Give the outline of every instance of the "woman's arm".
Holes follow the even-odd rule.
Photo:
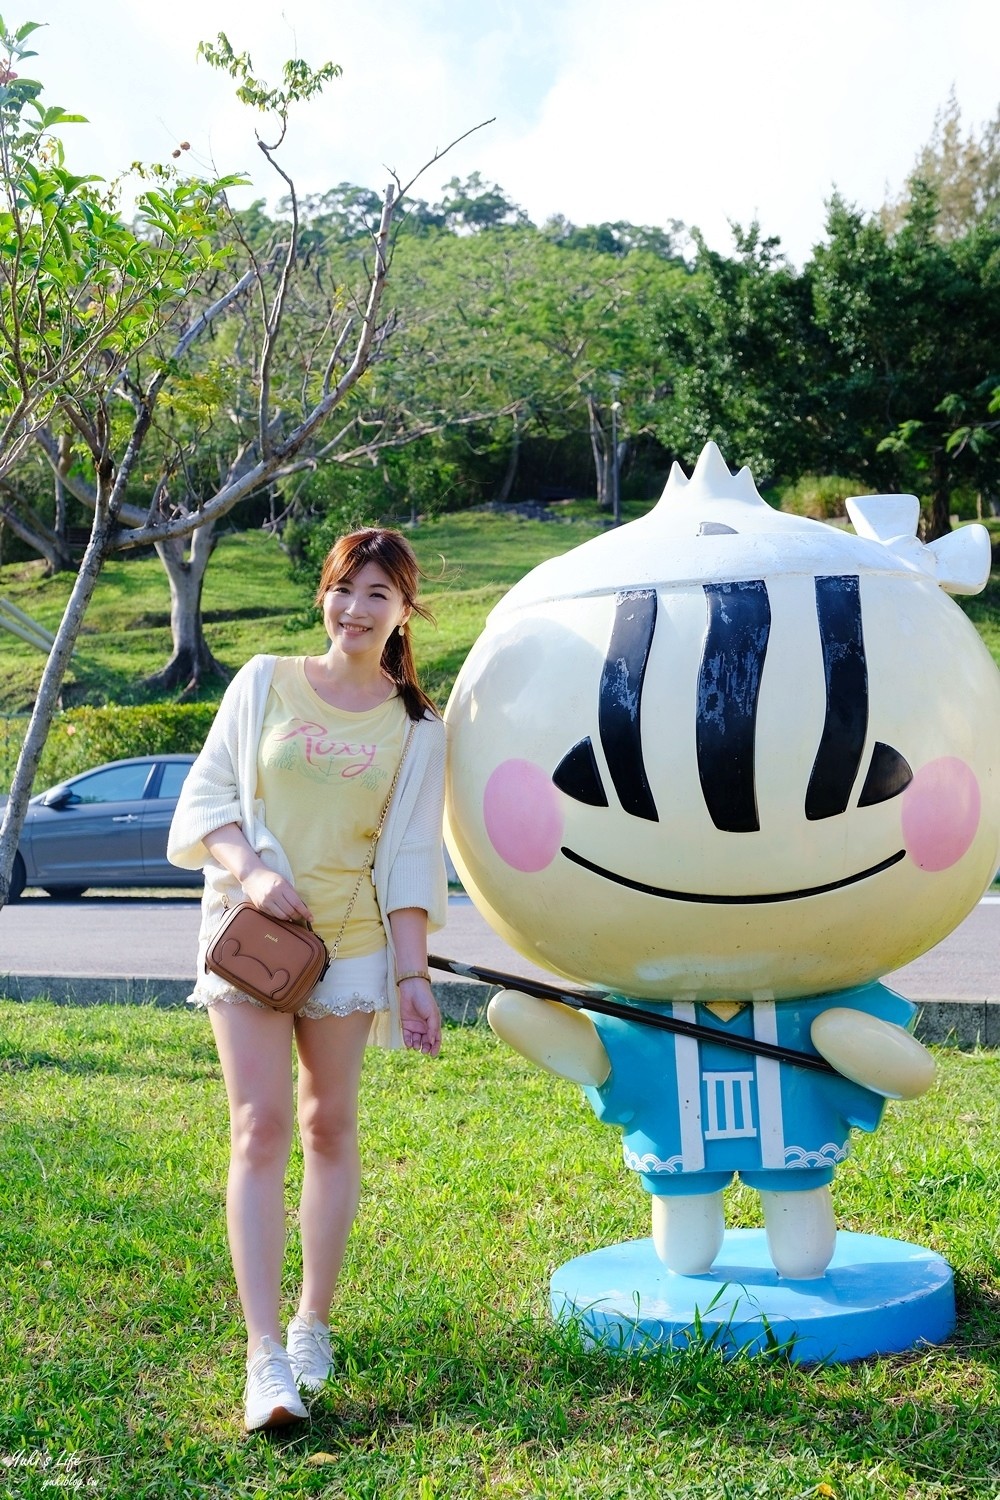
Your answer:
[[[258,909],[272,916],[289,920],[312,921],[312,913],[289,881],[266,865],[249,843],[238,824],[228,823],[204,835],[203,842],[215,861],[228,871],[240,884],[248,900]]]
[[[202,869],[210,857],[204,835],[231,823],[241,827],[244,819],[243,799],[240,794],[240,746],[251,719],[256,720],[257,706],[266,694],[273,658],[255,657],[240,669],[227,688],[200,752],[182,785],[168,835],[167,858],[184,869]]]
[[[439,1055],[441,1040],[441,1023],[440,1014],[429,979],[427,964],[427,912],[421,908],[409,907],[391,911],[388,918],[395,951],[396,975],[400,998],[400,1018],[405,1046],[432,1056]]]
[[[426,761],[398,843],[394,849],[391,867],[386,872],[384,910],[389,911],[421,906],[427,913],[429,931],[441,927],[447,919],[447,885],[442,849],[442,828],[445,770],[445,730],[440,721],[425,721],[418,725],[419,734],[428,740]]]

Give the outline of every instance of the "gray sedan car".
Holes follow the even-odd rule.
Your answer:
[[[31,798],[12,872],[10,900],[17,899],[25,887],[40,887],[53,896],[73,897],[92,887],[193,886],[199,882],[199,874],[172,866],[166,860],[167,835],[180,788],[194,760],[194,755],[152,755],[113,762],[78,775]]]

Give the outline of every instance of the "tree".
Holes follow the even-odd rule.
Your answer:
[[[929,534],[936,537],[949,529],[954,489],[964,483],[992,495],[1000,483],[996,442],[1000,368],[995,333],[1000,324],[1000,227],[984,221],[958,239],[938,234],[939,209],[933,189],[917,183],[904,223],[891,233],[877,217],[865,217],[835,196],[829,207],[826,238],[800,273],[788,265],[776,241],[735,226],[736,254],[728,257],[709,250],[699,238],[693,276],[658,322],[674,363],[669,394],[654,422],[662,443],[690,462],[708,439],[719,443],[731,463],[748,463],[761,481],[794,479],[808,472],[853,475],[877,490],[911,489],[930,498]]]
[[[385,398],[401,402],[430,383],[453,410],[477,391],[479,410],[504,414],[475,428],[477,451],[489,455],[488,498],[511,494],[521,460],[527,462],[540,444],[551,453],[571,453],[578,483],[587,485],[587,452],[593,454],[593,482],[601,502],[609,504],[611,371],[622,371],[621,399],[632,437],[648,428],[652,403],[663,398],[663,352],[647,311],[651,299],[666,308],[688,275],[682,265],[640,249],[623,255],[565,246],[530,226],[503,226],[473,235],[432,234],[408,246],[394,277],[399,310],[392,363],[375,372],[372,393],[377,392],[383,369],[393,384]]]
[[[372,283],[371,254],[384,204],[377,194],[343,183],[326,194],[311,196],[302,214],[291,182],[290,191],[273,221],[258,203],[229,220],[234,257],[252,279],[247,293],[214,308],[220,282],[208,280],[188,293],[184,315],[193,322],[212,306],[212,322],[178,367],[166,342],[155,340],[143,357],[172,367],[170,378],[160,392],[143,448],[143,463],[136,466],[118,510],[119,523],[152,542],[169,578],[172,649],[169,661],[143,685],[150,689],[193,693],[207,677],[229,675],[212,653],[203,629],[201,598],[207,566],[214,550],[213,518],[205,512],[215,494],[254,470],[273,430],[275,440],[309,410],[319,388],[318,362],[333,330],[352,315],[366,327],[365,301]],[[390,424],[366,405],[365,383],[360,376],[337,393],[341,419],[332,435],[324,421],[302,434],[293,463],[289,456],[263,481],[271,504],[267,522],[277,530],[284,524],[289,478],[294,479],[293,496],[303,475],[328,466],[351,464],[438,430],[446,419],[441,413],[412,413]],[[91,456],[80,443],[68,454],[50,426],[37,434],[58,482],[93,513],[99,488]],[[302,80],[293,70],[280,97],[251,78],[248,57],[237,57],[223,38],[218,48],[202,48],[212,61],[245,81],[237,92],[250,104],[284,111],[293,98],[307,97]],[[197,531],[152,537],[147,528],[155,511],[157,517],[199,515]],[[381,321],[365,357],[365,366],[381,359],[395,320],[391,313]],[[132,361],[123,372],[118,394],[124,398],[143,389],[142,361]],[[260,411],[262,371],[266,372],[265,400],[271,407],[263,443]],[[119,551],[133,544],[123,528],[112,545]],[[477,419],[459,411],[446,418],[453,425]],[[46,540],[35,530],[35,544],[41,550]],[[392,210],[405,200],[399,188]],[[272,327],[271,309],[282,308]],[[379,253],[390,260],[387,241]]]
[[[801,473],[811,447],[817,402],[814,392],[818,360],[807,283],[783,257],[778,239],[763,236],[756,222],[746,229],[733,225],[736,254],[728,257],[710,249],[696,231],[697,252],[692,274],[671,307],[660,310],[659,331],[671,363],[670,399],[662,402],[653,423],[660,440],[687,462],[693,462],[707,441],[717,442],[730,463],[749,464],[760,482]]]
[[[337,71],[330,63],[315,71],[297,59],[285,65],[282,88],[270,89],[254,76],[248,55],[236,55],[224,35],[202,49],[209,62],[230,72],[245,103],[278,116],[278,139],[257,144],[287,182],[293,199],[292,234],[272,273],[251,252],[247,271],[207,290],[226,258],[214,236],[226,209],[220,193],[228,181],[204,184],[154,168],[133,229],[121,223],[113,190],[98,194],[93,182],[66,174],[56,130],[70,118],[39,106],[40,85],[16,77],[31,27],[12,33],[0,26],[0,42],[8,49],[0,102],[0,154],[8,210],[0,223],[5,243],[3,381],[0,391],[0,465],[7,469],[44,421],[67,418],[86,448],[94,473],[94,517],[90,538],[40,683],[0,828],[0,906],[6,901],[13,860],[33,779],[68,662],[104,560],[111,550],[155,544],[170,546],[215,521],[278,475],[292,473],[304,448],[357,386],[381,338],[379,317],[397,184],[387,188],[372,241],[367,297],[354,318],[343,315],[311,350],[294,409],[279,407],[274,400],[275,356],[294,285],[299,237],[293,186],[275,160],[293,103],[312,98]],[[256,421],[253,434],[240,440],[225,473],[207,496],[170,492],[167,484],[156,485],[140,525],[122,526],[122,507],[161,402],[197,342],[227,311],[252,296],[261,333],[255,361]],[[170,337],[143,361],[140,354],[169,330]]]
[[[822,389],[823,411],[836,418],[840,451],[850,453],[853,471],[871,479],[877,488],[909,489],[930,495],[930,537],[949,531],[953,490],[962,482],[995,491],[1000,475],[989,409],[1000,374],[995,332],[1000,325],[1000,229],[983,224],[956,240],[937,235],[938,206],[932,189],[920,185],[902,227],[891,235],[875,217],[867,220],[836,198],[830,206],[826,242],[817,248],[810,269],[815,319],[828,344],[828,356]]]
[[[0,521],[29,548],[43,557],[47,575],[70,570],[74,567],[68,528],[66,490],[59,474],[53,475],[42,454],[28,451],[0,481]],[[69,435],[65,433],[56,446],[61,461],[66,459],[71,447]]]
[[[687,233],[685,226],[679,220],[671,220],[667,229],[657,226],[637,226],[625,221],[604,222],[596,225],[577,226],[560,214],[548,219],[542,227],[542,233],[554,242],[566,248],[596,250],[602,253],[623,257],[637,250],[645,250],[666,260],[681,261],[677,242],[679,237]]]
[[[1000,109],[978,136],[973,128],[963,133],[960,107],[953,89],[945,106],[937,112],[930,140],[922,149],[899,197],[883,206],[880,216],[883,227],[891,234],[901,230],[922,190],[931,189],[939,206],[934,229],[936,237],[947,242],[963,237],[980,225],[996,223],[1000,208]]]
[[[0,475],[8,473],[37,431],[57,410],[74,419],[81,401],[95,394],[105,400],[127,359],[150,342],[172,317],[178,301],[201,273],[220,259],[208,239],[219,195],[235,178],[209,184],[183,179],[163,168],[153,170],[152,183],[139,197],[135,229],[120,222],[114,190],[99,191],[97,178],[76,176],[66,171],[59,129],[83,118],[40,103],[41,84],[19,75],[15,67],[35,55],[25,44],[38,25],[30,22],[10,34],[0,17],[0,456]]]
[[[160,395],[139,468],[118,513],[124,526],[143,527],[151,493],[191,511],[203,506],[235,461],[247,467],[257,452],[257,375],[267,334],[266,319],[252,316],[243,298],[223,309]],[[278,218],[270,220],[259,202],[233,219],[240,251],[275,295],[290,242],[296,242],[295,285],[286,305],[271,362],[271,395],[276,417],[303,407],[317,352],[346,307],[359,306],[358,281],[367,285],[367,254],[382,201],[367,190],[343,183],[323,195],[312,195],[301,212],[294,193],[281,200]],[[333,435],[321,428],[304,444],[293,467],[271,477],[266,525],[279,532],[319,496],[348,490],[352,503],[337,507],[339,515],[357,514],[358,470],[378,465],[384,495],[423,510],[462,480],[450,455],[423,465],[417,456],[402,467],[395,456],[401,447],[414,444],[422,455],[450,442],[437,435],[490,422],[495,411],[469,409],[470,395],[419,381],[402,402],[386,404],[386,384],[369,375],[344,397],[342,420]],[[172,656],[143,686],[192,694],[207,677],[229,675],[212,653],[202,626],[201,598],[206,570],[215,547],[211,520],[188,538],[157,540],[154,545],[170,582]],[[53,430],[44,428],[37,436],[59,483],[92,512],[98,489],[86,453],[61,451]],[[374,372],[399,321],[394,309],[383,321],[369,361]],[[19,534],[43,551],[48,541],[36,525],[30,533],[22,509]],[[334,469],[350,469],[344,484],[315,477]],[[212,299],[208,288],[190,294],[187,308]],[[122,382],[139,388],[139,371],[131,366]],[[398,500],[400,467],[406,468],[405,500]],[[152,354],[168,360],[169,350],[154,344]],[[469,193],[483,184],[474,174]]]
[[[447,185],[438,211],[446,227],[453,231],[477,232],[506,225],[526,226],[530,223],[524,211],[510,199],[498,184],[488,185],[478,172],[474,172],[464,181],[454,176]]]

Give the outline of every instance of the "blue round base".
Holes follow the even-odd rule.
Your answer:
[[[807,1281],[781,1280],[769,1258],[764,1230],[728,1230],[718,1257],[709,1274],[689,1277],[670,1272],[657,1258],[651,1238],[606,1247],[572,1260],[556,1270],[550,1284],[552,1313],[556,1320],[580,1319],[588,1342],[622,1352],[709,1342],[728,1356],[780,1351],[796,1363],[843,1362],[941,1342],[956,1325],[952,1270],[941,1256],[914,1244],[841,1230],[832,1261],[823,1278]]]

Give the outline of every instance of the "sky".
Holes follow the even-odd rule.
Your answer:
[[[254,184],[244,197],[276,200],[284,189],[255,146],[255,129],[268,137],[268,120],[235,101],[233,83],[196,58],[197,43],[224,30],[237,51],[249,51],[257,75],[276,83],[285,58],[338,62],[343,71],[318,100],[295,110],[280,160],[300,192],[321,192],[343,180],[381,190],[393,172],[407,182],[434,154],[475,125],[492,120],[427,169],[414,192],[434,202],[449,179],[477,172],[500,185],[538,223],[557,213],[578,224],[619,220],[666,226],[673,220],[698,226],[714,249],[732,249],[730,224],[758,221],[798,266],[822,237],[826,202],[834,190],[867,213],[897,194],[953,89],[966,127],[980,130],[1000,106],[1000,3],[996,0],[538,0],[186,0],[20,0],[22,12],[6,1],[3,17],[12,30],[27,19],[48,23],[33,39],[39,55],[20,71],[43,80],[46,101],[89,118],[64,132],[68,166],[112,178],[137,160],[164,160],[186,140],[194,168],[249,172]]]

